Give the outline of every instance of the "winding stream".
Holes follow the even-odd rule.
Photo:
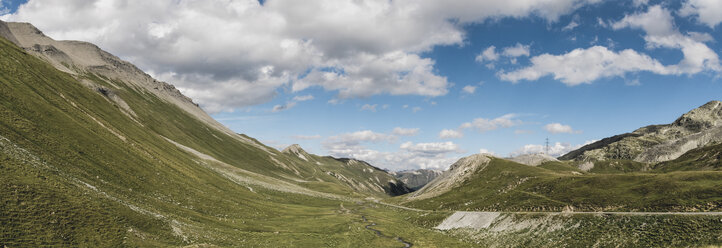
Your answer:
[[[370,224],[366,225],[365,228],[367,229],[375,232],[377,236],[384,238],[390,238],[400,242],[405,246],[403,247],[412,247],[412,244],[406,241],[399,237],[392,237],[384,235],[382,232],[376,229],[370,227],[376,226],[377,224],[373,222],[368,221],[366,217],[364,216],[362,216],[362,220],[365,222],[370,222]]]

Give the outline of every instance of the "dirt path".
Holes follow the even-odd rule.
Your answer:
[[[370,230],[376,233],[377,236],[384,238],[390,238],[400,242],[405,246],[403,247],[412,247],[412,244],[406,241],[399,237],[393,237],[384,235],[382,232],[376,229],[372,228],[372,227],[378,225],[374,222],[372,222],[368,220],[365,216],[362,216],[363,223],[364,222],[370,222],[370,224],[366,225],[365,228]]]
[[[692,215],[715,216],[722,216],[722,212],[493,212],[457,211],[444,219],[435,229],[448,230],[458,228],[471,228],[479,230],[480,229],[488,228],[494,223],[505,218],[502,214],[508,214],[523,215],[527,214],[540,215],[595,215],[631,215],[638,216],[661,215]]]
[[[722,215],[722,212],[498,212],[501,213],[524,214],[595,214],[616,215],[709,215],[713,216]]]

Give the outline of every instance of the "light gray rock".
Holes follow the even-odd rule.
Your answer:
[[[683,115],[670,124],[649,126],[638,129],[633,132],[606,138],[559,157],[562,160],[599,161],[613,159],[633,160],[646,163],[656,163],[675,159],[693,149],[703,147],[715,142],[722,142],[722,101],[712,101]]]

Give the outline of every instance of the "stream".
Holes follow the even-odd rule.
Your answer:
[[[405,246],[403,247],[412,247],[412,244],[406,241],[399,237],[392,237],[384,235],[382,232],[376,229],[370,227],[376,226],[377,224],[373,222],[368,221],[366,217],[364,216],[362,216],[363,221],[366,222],[370,222],[370,224],[366,225],[365,228],[367,229],[375,232],[377,236],[384,238],[390,238],[400,242]]]

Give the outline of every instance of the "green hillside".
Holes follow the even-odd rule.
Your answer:
[[[502,159],[493,158],[488,165],[474,172],[470,178],[451,190],[438,196],[426,199],[410,199],[405,205],[424,209],[443,210],[504,211],[561,211],[569,208],[579,211],[719,211],[722,207],[722,173],[718,171],[678,171],[666,173],[637,172],[623,173],[616,171],[605,173],[582,172],[571,166],[572,162],[549,162],[538,167],[529,166]]]
[[[370,245],[380,247],[397,247],[400,243],[394,239],[377,236],[365,227],[362,217],[378,222],[377,229],[419,244],[430,243],[440,247],[463,246],[459,241],[402,219],[419,214],[356,200],[366,196],[342,184],[330,175],[315,173],[310,164],[266,147],[267,151],[209,127],[177,107],[143,90],[126,83],[94,74],[71,75],[58,70],[0,37],[0,174],[0,222],[0,244],[10,247],[27,246],[61,246],[130,247],[203,245],[269,247],[329,247]],[[122,98],[134,114],[130,114],[113,97]]]

